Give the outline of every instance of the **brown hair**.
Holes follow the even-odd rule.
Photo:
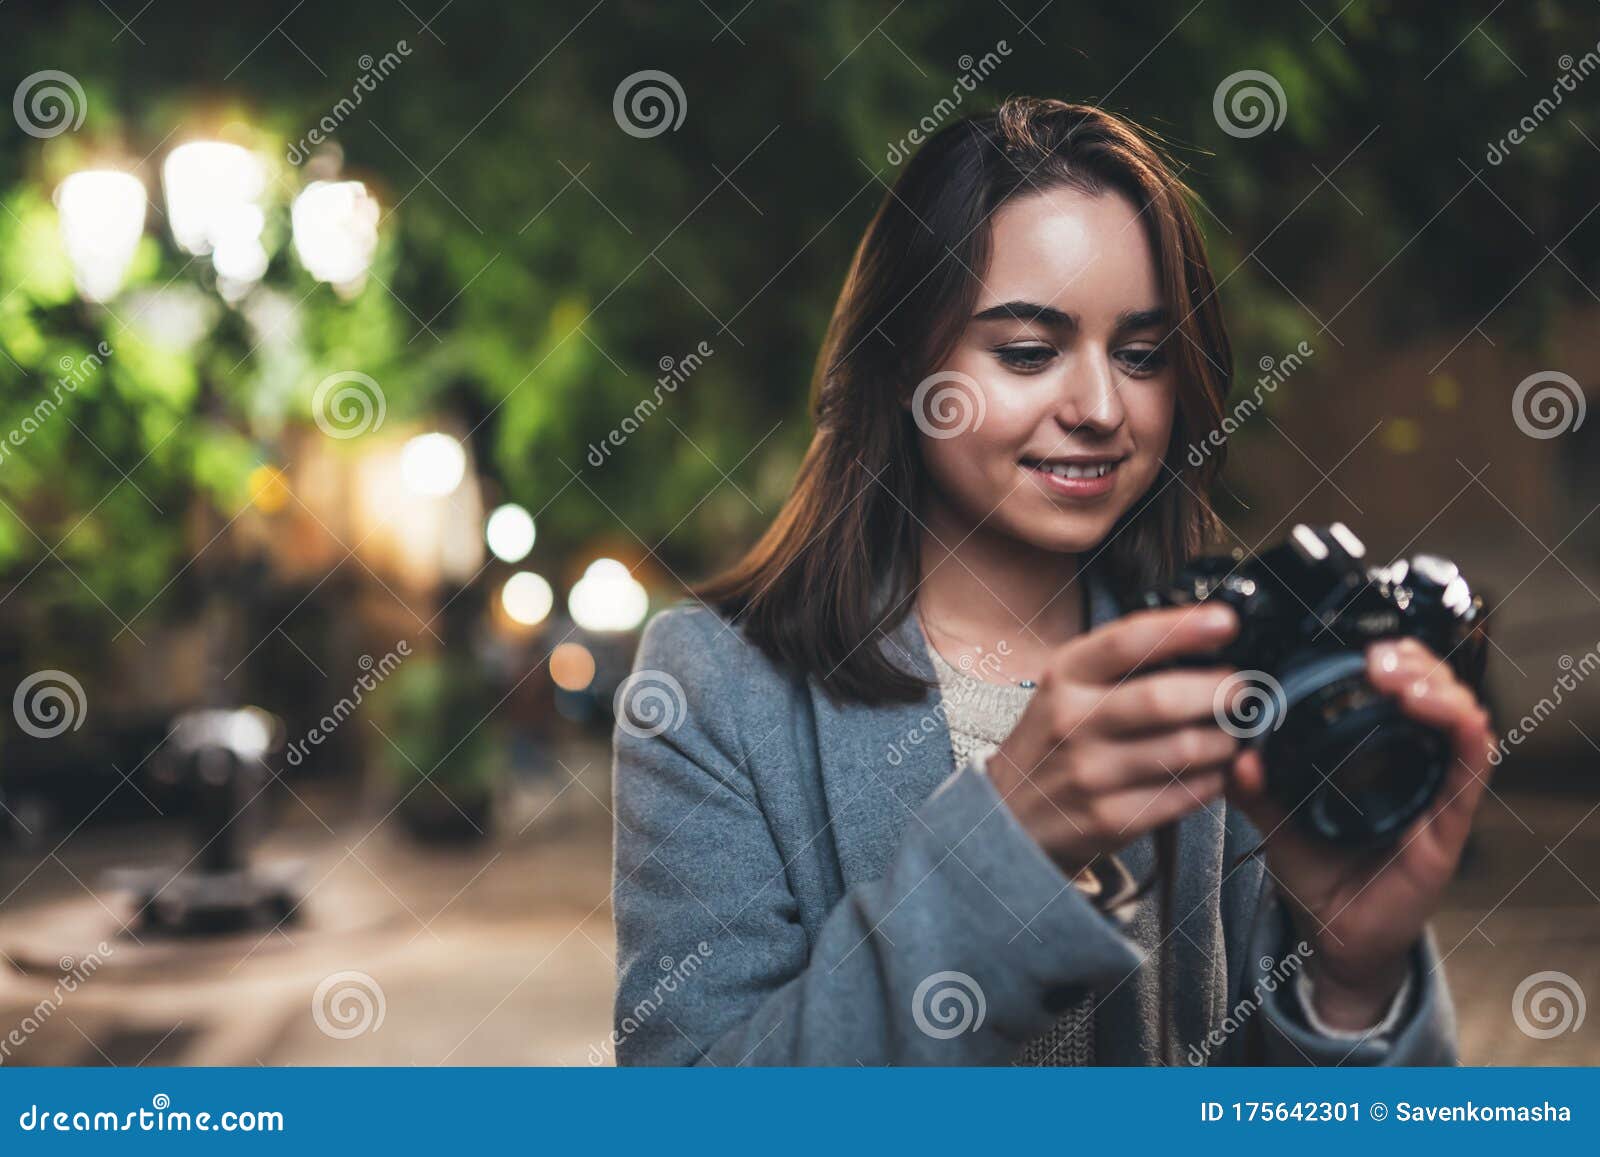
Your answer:
[[[1174,426],[1161,481],[1119,521],[1100,560],[1116,587],[1144,586],[1171,572],[1201,548],[1216,526],[1208,489],[1223,460],[1222,446],[1194,467],[1182,449],[1220,426],[1232,357],[1201,235],[1188,203],[1193,196],[1152,141],[1125,119],[1091,106],[1016,97],[991,114],[958,121],[939,132],[912,159],[878,209],[856,251],[827,332],[811,386],[815,433],[790,497],[766,533],[739,562],[695,591],[734,617],[769,656],[799,673],[817,677],[834,698],[870,703],[919,699],[927,685],[868,643],[903,621],[919,580],[917,512],[925,484],[914,419],[902,403],[959,341],[978,291],[972,271],[988,267],[992,215],[1010,200],[1059,186],[1125,195],[1139,212],[1155,256],[1165,306],[1176,327],[1165,338],[1179,381]]]

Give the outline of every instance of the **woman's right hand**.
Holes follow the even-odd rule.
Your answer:
[[[1100,854],[1117,851],[1141,835],[1220,798],[1239,741],[1219,726],[1213,705],[1234,673],[1228,668],[1180,669],[1138,674],[1139,670],[1185,655],[1209,653],[1228,641],[1239,628],[1234,612],[1223,604],[1137,612],[1087,633],[1059,648],[1016,726],[988,761],[989,774],[1003,800],[1036,842],[1071,877]]]

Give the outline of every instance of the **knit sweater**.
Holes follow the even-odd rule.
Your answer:
[[[950,663],[935,647],[929,646],[941,693],[944,713],[951,740],[954,769],[964,766],[972,756],[995,747],[1010,734],[1034,692],[1017,684],[988,682],[961,668],[981,662],[962,656],[959,667]],[[1013,1063],[1025,1066],[1085,1066],[1094,1064],[1093,993],[1086,993],[1080,1001],[1068,1008],[1050,1030],[1027,1044]]]

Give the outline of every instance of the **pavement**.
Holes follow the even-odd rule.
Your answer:
[[[166,829],[86,828],[41,861],[41,851],[0,861],[0,883],[13,894],[0,908],[0,1060],[9,1064],[516,1065],[608,1065],[614,942],[609,913],[610,835],[606,752],[602,749],[564,754],[562,764],[581,769],[513,792],[488,840],[455,849],[422,848],[370,806],[300,788],[257,855],[261,862],[297,872],[306,896],[294,921],[275,930],[176,943],[122,930],[129,912],[95,883],[109,867],[183,856]],[[1600,991],[1600,809],[1584,760],[1576,755],[1569,775],[1542,775],[1542,787],[1500,780],[1484,806],[1469,857],[1433,926],[1459,1012],[1463,1059],[1470,1064],[1564,1065],[1600,1062],[1600,1025],[1577,1017],[1580,1002]],[[21,1046],[5,1041],[13,1025],[22,1032]]]

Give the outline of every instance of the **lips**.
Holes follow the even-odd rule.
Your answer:
[[[1092,498],[1108,493],[1113,489],[1122,458],[1093,458],[1051,459],[1022,459],[1019,464],[1050,493],[1075,498]]]

